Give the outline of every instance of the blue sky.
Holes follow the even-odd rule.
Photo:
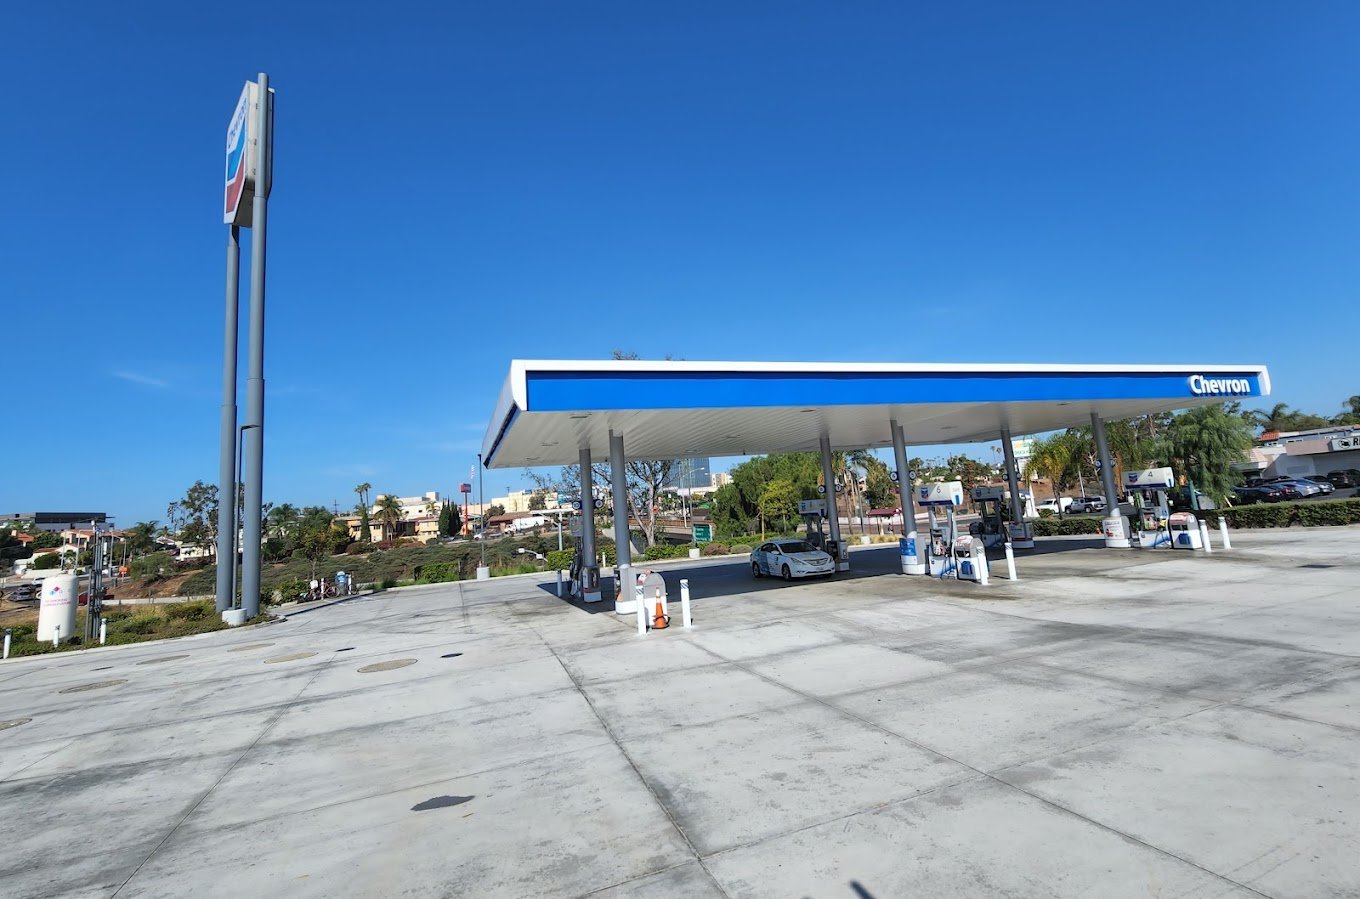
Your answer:
[[[264,69],[278,92],[276,185],[269,210],[266,500],[351,505],[355,483],[402,494],[453,489],[467,474],[512,357],[604,358],[617,346],[651,358],[1111,362],[1266,362],[1278,400],[1327,414],[1360,388],[1348,358],[1360,324],[1360,129],[1354,111],[1360,7],[1352,3],[958,3],[722,3],[270,4],[260,26],[229,32],[214,6],[135,4],[26,4],[6,14],[10,137],[0,147],[10,213],[0,227],[0,288],[9,379],[0,452],[0,509],[106,509],[124,524],[155,517],[195,479],[216,480],[225,231],[219,218],[224,127],[244,81]],[[521,484],[519,472],[491,472],[487,496]],[[826,319],[836,327],[829,342],[814,329]]]

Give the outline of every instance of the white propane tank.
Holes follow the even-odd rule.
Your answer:
[[[56,629],[60,627],[60,639],[65,642],[75,634],[78,608],[78,577],[74,574],[55,574],[47,577],[43,581],[36,638],[40,642],[52,641]]]

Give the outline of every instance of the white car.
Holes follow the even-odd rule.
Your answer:
[[[1064,513],[1068,511],[1072,503],[1072,498],[1068,497],[1062,497],[1056,500],[1051,498],[1042,501],[1036,507],[1036,511],[1048,510],[1054,514],[1058,514],[1060,510]]]
[[[829,554],[800,539],[782,539],[763,543],[750,554],[753,575],[757,578],[778,575],[787,581],[796,577],[829,576],[835,572],[835,562]]]

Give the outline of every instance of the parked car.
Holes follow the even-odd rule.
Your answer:
[[[1360,487],[1360,470],[1356,469],[1342,469],[1332,471],[1327,474],[1327,479],[1337,487],[1349,488],[1354,487]]]
[[[1241,485],[1233,489],[1233,500],[1235,504],[1242,505],[1300,499],[1300,494],[1293,486],[1282,484]]]
[[[1081,496],[1073,499],[1067,511],[1075,514],[1101,512],[1105,510],[1106,506],[1106,502],[1104,496]]]
[[[1296,479],[1308,484],[1312,484],[1318,486],[1321,490],[1323,495],[1329,495],[1335,491],[1335,485],[1331,484],[1328,480],[1319,476],[1313,476],[1315,477],[1301,478]]]
[[[1060,512],[1068,512],[1073,499],[1069,497],[1061,497],[1057,499],[1049,498],[1037,504],[1036,511],[1039,512],[1046,510],[1056,515]]]
[[[796,577],[831,575],[835,570],[835,563],[830,555],[803,540],[795,539],[783,539],[762,543],[750,556],[753,574],[756,578],[779,575],[786,581]]]
[[[1280,484],[1287,484],[1294,487],[1303,498],[1322,494],[1322,488],[1316,484],[1299,478],[1281,476],[1263,481],[1261,485]]]
[[[1316,477],[1325,477],[1334,487],[1344,489],[1360,486],[1360,477],[1351,474],[1351,470],[1337,470],[1328,473],[1324,476],[1320,475]]]

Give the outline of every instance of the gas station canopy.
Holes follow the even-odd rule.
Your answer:
[[[483,443],[483,460],[490,469],[575,464],[586,447],[596,459],[608,458],[610,430],[624,437],[630,460],[816,451],[824,435],[836,450],[892,446],[890,420],[902,425],[909,446],[998,440],[1002,428],[1016,436],[1090,424],[1093,412],[1107,421],[1269,395],[1271,382],[1265,365],[1126,365],[996,364],[514,360]]]

